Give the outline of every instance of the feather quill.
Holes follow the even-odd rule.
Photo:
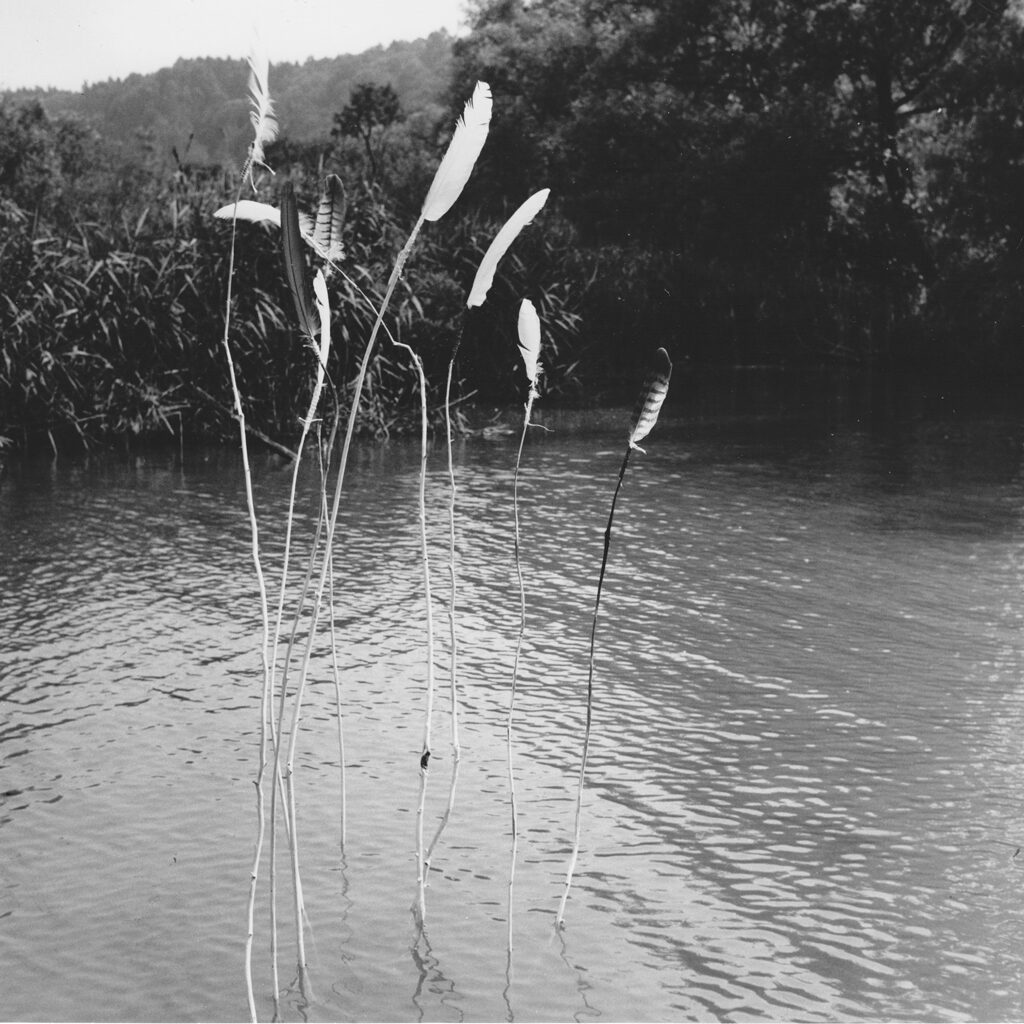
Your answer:
[[[449,146],[436,172],[422,209],[422,218],[427,221],[437,221],[450,209],[462,192],[486,140],[492,111],[492,99],[489,85],[484,82],[477,82],[472,96],[465,106],[464,111],[457,124]]]
[[[313,314],[313,306],[301,243],[297,207],[292,182],[286,182],[282,190],[281,201],[281,219],[283,254],[286,276],[294,301],[301,330],[312,339],[317,335],[317,322]]]
[[[525,299],[521,303],[518,321],[519,346],[528,379],[532,390],[536,389],[540,370],[539,359],[541,340],[541,330],[539,317],[531,300]]]
[[[492,284],[498,263],[523,228],[531,222],[544,205],[550,193],[550,189],[543,189],[530,196],[505,223],[492,241],[480,263],[467,302],[467,307],[472,308],[482,305]]]
[[[666,350],[660,347],[655,354],[633,413],[631,432],[629,438],[629,449],[644,451],[637,443],[649,434],[656,422],[668,390],[672,369],[672,365]]]
[[[250,157],[251,163],[266,166],[264,162],[264,147],[275,139],[278,133],[278,125],[268,87],[269,73],[269,60],[263,49],[254,45],[253,52],[247,57],[250,70],[249,83],[249,94],[252,107],[250,118],[254,131],[254,137]]]

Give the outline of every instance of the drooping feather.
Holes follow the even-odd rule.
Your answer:
[[[232,203],[222,207],[215,211],[213,217],[221,219],[231,219],[237,216],[237,219],[253,222],[267,222],[277,227],[281,227],[281,217],[280,212],[277,208],[265,203],[251,200],[240,200],[236,203]]]
[[[314,228],[312,234],[312,244],[314,249],[323,259],[336,262],[343,257],[342,234],[347,206],[347,199],[343,183],[337,175],[332,174],[327,177],[321,196]]]
[[[286,182],[281,192],[281,219],[283,254],[286,276],[294,301],[301,330],[313,340],[317,334],[317,322],[313,315],[312,301],[300,236],[297,207],[292,182]]]
[[[313,289],[320,322],[320,343],[318,351],[318,362],[314,395],[318,396],[324,380],[326,366],[331,342],[330,325],[330,312],[328,296],[325,278],[323,272],[318,270],[313,282]]]
[[[640,393],[633,415],[631,432],[629,438],[629,448],[642,451],[637,443],[649,434],[656,422],[663,402],[667,394],[672,370],[672,365],[666,350],[660,347],[655,354],[650,368]]]
[[[544,205],[550,193],[550,189],[543,189],[530,196],[505,223],[492,241],[479,265],[467,302],[469,308],[479,306],[483,303],[492,284],[498,263],[523,228],[531,222]]]
[[[266,223],[281,228],[281,211],[277,208],[265,203],[249,200],[239,200],[237,204],[237,220]],[[313,240],[314,222],[311,216],[303,211],[297,211],[298,228],[302,239],[313,248],[319,251]],[[236,203],[232,203],[215,210],[213,217],[231,220],[235,215]],[[339,259],[340,255],[333,258]]]
[[[484,82],[477,82],[472,96],[466,104],[464,111],[457,124],[449,146],[436,172],[422,209],[422,218],[428,221],[437,221],[447,212],[459,197],[469,177],[486,139],[492,111],[492,99],[489,85]]]
[[[539,358],[541,342],[541,329],[539,317],[533,304],[530,300],[524,299],[521,304],[518,319],[518,331],[520,352],[523,360],[527,377],[533,389],[537,386],[539,372]]]
[[[269,59],[262,49],[254,45],[253,52],[247,57],[250,70],[249,83],[249,92],[251,105],[250,118],[254,131],[254,139],[251,150],[251,163],[264,165],[264,147],[275,139],[278,133],[278,125],[268,87],[269,73]]]

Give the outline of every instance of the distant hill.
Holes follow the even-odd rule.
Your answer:
[[[147,75],[137,74],[88,86],[82,91],[38,90],[0,91],[0,98],[38,99],[50,116],[75,115],[87,121],[104,137],[130,146],[151,145],[157,154],[169,154],[173,146],[183,155],[192,137],[187,159],[196,163],[233,162],[249,143],[246,61],[211,57],[179,60],[172,66]],[[450,82],[453,37],[442,30],[424,39],[375,47],[358,54],[271,65],[270,86],[283,136],[293,141],[309,141],[329,136],[334,114],[347,103],[352,87],[357,83],[392,84],[406,113],[434,110],[442,100]]]

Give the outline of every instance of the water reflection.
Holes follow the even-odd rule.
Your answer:
[[[508,945],[508,806],[504,730],[519,610],[511,541],[512,442],[459,444],[461,767],[456,812],[433,857],[426,929],[410,943],[409,908],[415,900],[414,826],[425,675],[415,496],[418,452],[401,444],[358,449],[340,530],[336,627],[341,637],[349,832],[339,861],[340,796],[333,684],[326,654],[315,660],[297,762],[306,894],[316,941],[311,969],[319,1003],[285,997],[286,1016],[319,1019],[1014,1019],[1022,1010],[1018,948],[1022,770],[1021,620],[1024,616],[1019,423],[1012,421],[904,422],[897,429],[802,433],[722,431],[667,419],[648,455],[631,466],[616,518],[598,637],[594,718],[581,855],[561,937],[552,929],[568,853],[583,720],[590,613],[621,437],[609,434],[533,434],[520,483],[528,616],[514,730],[521,837]],[[258,727],[260,630],[239,465],[231,454],[14,468],[0,490],[0,836],[0,947],[12,1019],[235,1019],[244,1013],[240,948],[254,828],[252,791]],[[280,560],[288,475],[270,461],[255,465],[265,557]],[[439,456],[428,487],[435,565],[447,562],[446,479]],[[313,530],[319,505],[313,472],[304,474],[298,534]],[[256,962],[262,1014],[272,1006],[269,970]],[[439,688],[434,735],[447,736],[446,686]],[[445,811],[447,786],[428,792],[431,824]],[[437,743],[437,779],[447,776],[448,745]],[[439,633],[438,679],[448,667]]]

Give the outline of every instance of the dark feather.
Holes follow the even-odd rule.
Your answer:
[[[281,196],[281,223],[285,272],[294,301],[301,330],[314,340],[318,331],[318,323],[313,311],[313,302],[302,245],[297,206],[292,182],[285,182]]]

